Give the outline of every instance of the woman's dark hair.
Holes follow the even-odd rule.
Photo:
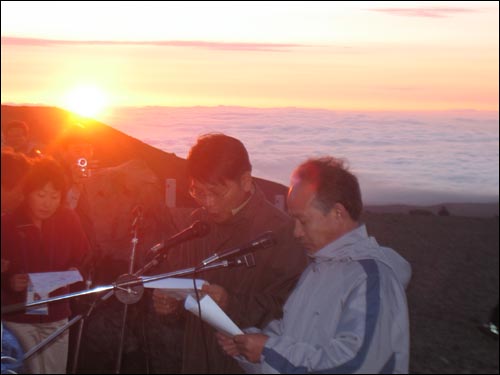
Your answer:
[[[42,158],[41,158],[34,161],[32,166],[25,179],[24,188],[24,192],[26,195],[36,190],[43,188],[47,183],[51,182],[56,190],[61,191],[63,197],[66,192],[68,187],[67,179],[63,167],[54,158],[47,156]]]
[[[350,173],[342,160],[331,157],[321,157],[323,158],[310,159],[302,164],[294,171],[293,175],[302,181],[307,182],[313,185],[316,191],[315,204],[326,214],[331,210],[336,203],[340,203],[346,208],[352,219],[357,221],[361,214],[363,207],[360,188],[357,178],[351,173]]]
[[[26,157],[23,153],[16,152],[11,150],[1,150],[1,181],[2,187],[8,190],[12,190],[18,185],[22,184],[24,178],[28,172],[31,166],[31,160]]]
[[[251,172],[252,168],[247,151],[241,141],[235,138],[219,133],[210,133],[199,137],[196,144],[192,147],[187,158],[187,167],[189,177],[201,182],[214,184],[223,183],[227,180],[236,180],[246,172]]]

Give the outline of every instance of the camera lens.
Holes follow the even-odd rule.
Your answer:
[[[82,168],[86,167],[87,165],[87,160],[84,158],[79,158],[77,161],[77,165]]]

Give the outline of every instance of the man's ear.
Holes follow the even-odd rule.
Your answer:
[[[331,214],[337,219],[346,218],[346,215],[349,215],[345,207],[342,203],[337,203],[339,202],[335,203],[331,211]]]
[[[253,179],[251,175],[251,172],[248,171],[243,173],[240,179],[240,183],[242,188],[245,192],[251,192],[252,190],[253,183]]]

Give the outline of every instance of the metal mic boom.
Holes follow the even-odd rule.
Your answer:
[[[183,242],[196,238],[200,238],[206,236],[210,231],[210,227],[208,223],[201,221],[197,221],[189,227],[166,240],[153,246],[150,250],[154,253],[156,253],[164,249],[167,249],[178,245]]]
[[[267,248],[272,246],[276,244],[276,240],[272,231],[267,231],[259,236],[243,247],[227,250],[221,253],[216,253],[206,259],[202,261],[202,266],[206,266],[216,261],[230,258],[237,255],[243,255],[252,251],[259,249]]]

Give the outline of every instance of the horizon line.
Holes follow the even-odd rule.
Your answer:
[[[447,112],[489,112],[500,113],[499,109],[485,109],[463,108],[433,109],[345,109],[331,108],[315,107],[287,106],[259,107],[239,105],[227,105],[223,104],[213,105],[187,105],[183,106],[161,105],[142,105],[138,106],[130,105],[124,105],[108,106],[107,109],[133,109],[156,108],[221,108],[219,107],[264,110],[283,109],[293,109],[340,112],[398,112],[402,113],[407,112],[424,112],[428,113]],[[70,110],[61,106],[41,103],[1,103],[2,106],[31,107],[49,107],[62,109],[71,112]]]

